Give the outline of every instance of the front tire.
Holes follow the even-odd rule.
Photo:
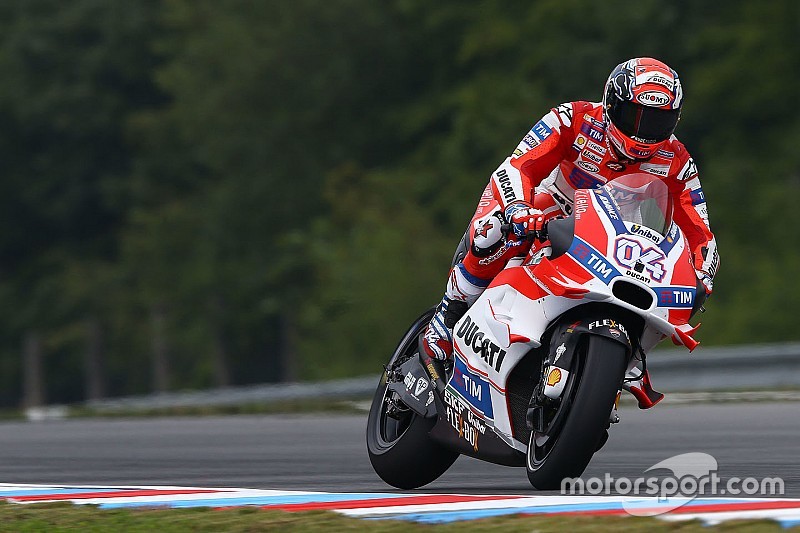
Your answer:
[[[380,478],[388,484],[401,489],[414,489],[425,485],[440,477],[454,462],[460,454],[431,441],[428,435],[438,418],[425,418],[408,409],[394,418],[387,415],[387,397],[388,391],[387,375],[385,371],[374,395],[368,419],[366,437],[368,452],[371,464]],[[431,309],[418,318],[406,333],[389,361],[388,368],[399,365],[410,357],[417,357],[417,346],[418,338],[431,319],[435,309]]]
[[[562,403],[568,412],[561,414],[566,417],[555,434],[549,435],[546,448],[537,446],[536,432],[531,433],[527,454],[526,469],[530,483],[537,489],[551,490],[560,488],[563,479],[577,477],[582,474],[596,450],[608,426],[610,414],[627,366],[627,352],[624,346],[607,338],[591,335],[584,345],[585,354],[577,354],[576,361],[580,367],[570,378],[576,380],[571,390],[568,383]]]

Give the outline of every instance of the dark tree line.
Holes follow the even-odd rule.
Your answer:
[[[0,4],[0,297],[0,403],[11,407],[22,402],[25,353],[28,379],[39,373],[45,386],[28,403],[301,378],[323,378],[374,373],[411,318],[440,296],[449,259],[490,172],[537,119],[556,103],[576,99],[597,100],[610,68],[628,57],[652,54],[679,70],[685,86],[686,106],[677,133],[697,159],[722,257],[722,267],[700,337],[707,345],[796,339],[793,316],[800,308],[800,290],[791,277],[800,270],[798,250],[800,164],[794,155],[800,124],[790,98],[800,93],[800,59],[793,41],[800,26],[800,8],[795,1],[703,3],[642,1],[637,3],[542,0],[535,2],[446,2],[342,0],[334,3],[225,0],[15,0]]]

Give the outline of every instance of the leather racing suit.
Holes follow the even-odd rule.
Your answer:
[[[525,256],[533,242],[503,228],[508,216],[521,201],[532,204],[539,223],[558,216],[572,214],[575,190],[600,187],[612,180],[629,174],[645,172],[662,178],[673,198],[673,219],[685,234],[692,252],[695,271],[709,293],[719,265],[716,242],[708,222],[708,210],[695,163],[681,142],[673,134],[649,160],[622,159],[613,148],[605,133],[606,125],[601,103],[579,101],[561,104],[553,109],[531,128],[514,151],[492,174],[467,230],[468,246],[465,257],[451,269],[444,297],[420,341],[421,349],[427,357],[442,360],[452,358],[452,328],[512,257]],[[647,409],[660,401],[664,395],[653,390],[647,372],[639,370],[638,378],[626,387],[638,398],[640,408]],[[629,369],[629,378],[637,374]]]
[[[696,270],[714,277],[719,263],[715,238],[710,228],[706,201],[699,179],[696,165],[682,143],[673,135],[652,158],[642,161],[620,160],[604,136],[605,126],[601,104],[579,101],[559,105],[537,122],[519,144],[513,154],[504,161],[492,175],[471,222],[471,245],[463,263],[467,275],[485,284],[496,276],[511,257],[528,251],[508,241],[502,253],[497,254],[499,248],[485,253],[496,244],[480,238],[488,233],[482,227],[496,211],[502,211],[511,203],[523,200],[542,210],[545,219],[572,214],[574,190],[599,187],[610,181],[626,174],[645,172],[661,177],[675,198],[674,220],[687,237],[693,256]]]
[[[444,298],[425,333],[423,347],[429,357],[441,359],[452,357],[452,327],[512,257],[526,255],[532,242],[501,230],[509,204],[524,201],[541,211],[543,220],[572,213],[574,190],[600,187],[609,181],[631,173],[650,173],[662,179],[675,199],[673,219],[687,237],[699,279],[704,279],[708,291],[719,265],[715,238],[710,228],[706,203],[695,163],[682,143],[673,134],[650,159],[644,160],[621,159],[605,135],[606,124],[601,104],[582,101],[559,104],[533,126],[514,151],[493,173],[481,197],[468,229],[468,250],[463,260],[454,266],[450,273]]]

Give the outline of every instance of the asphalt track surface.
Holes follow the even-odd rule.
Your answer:
[[[366,414],[360,415],[278,415],[140,419],[80,419],[38,422],[8,422],[0,424],[0,483],[26,483],[121,485],[173,485],[351,492],[380,492],[393,491],[373,473],[366,453],[364,435]],[[717,458],[720,478],[782,476],[787,496],[800,498],[800,402],[679,405],[670,407],[666,401],[650,411],[639,411],[634,407],[621,408],[622,422],[613,428],[607,445],[596,455],[583,476],[640,478],[648,467],[673,455],[690,452],[706,452]],[[462,457],[439,480],[421,490],[425,492],[471,493],[531,493],[524,469],[503,467]]]

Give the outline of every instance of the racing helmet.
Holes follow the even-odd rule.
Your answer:
[[[651,58],[634,58],[618,65],[611,73],[606,83],[603,98],[603,107],[607,126],[606,133],[608,141],[620,155],[635,160],[648,159],[670,138],[679,120],[683,99],[682,87],[677,73],[661,61]]]

